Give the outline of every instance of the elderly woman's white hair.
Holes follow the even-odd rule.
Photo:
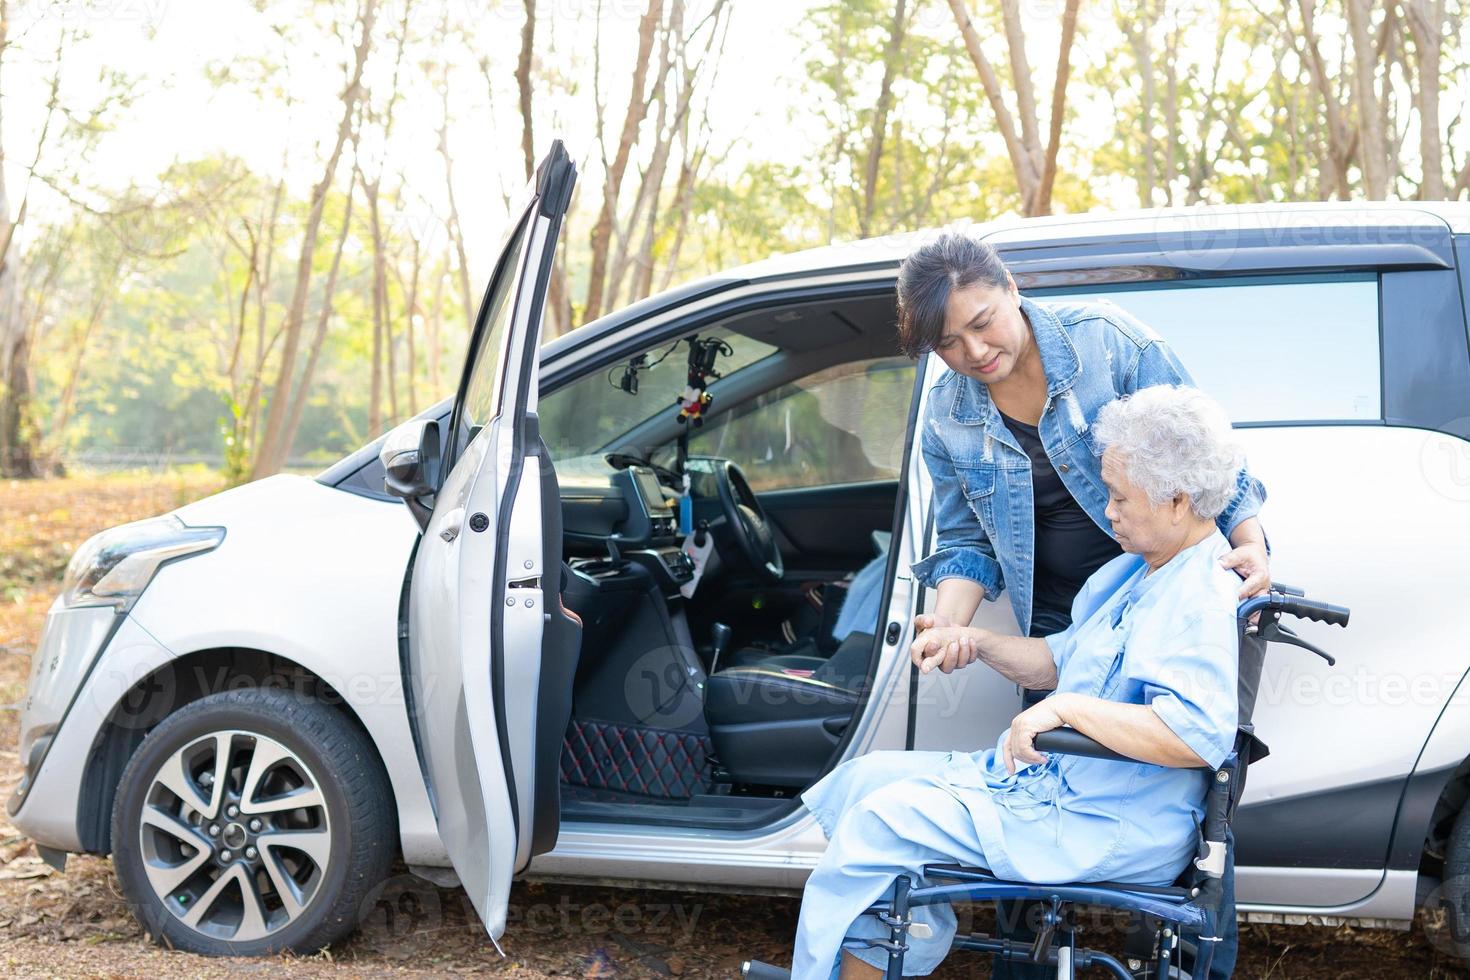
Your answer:
[[[1194,513],[1204,519],[1216,519],[1235,495],[1237,478],[1244,464],[1243,450],[1235,440],[1228,416],[1219,403],[1198,389],[1186,386],[1163,385],[1146,387],[1102,407],[1093,426],[1094,435],[1104,447],[1115,450],[1131,481],[1144,491],[1155,506],[1183,493],[1188,495]]]

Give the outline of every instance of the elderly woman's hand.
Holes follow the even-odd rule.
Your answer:
[[[945,626],[931,626],[911,643],[911,660],[922,673],[929,673],[936,667],[946,674],[975,662],[979,656],[979,648],[977,644],[978,631],[969,627]]]
[[[1059,693],[1047,697],[1015,716],[1003,742],[1003,759],[1008,772],[1014,774],[1019,765],[1044,764],[1047,758],[1034,749],[1034,740],[1038,734],[1061,727],[1065,724],[1061,711],[1070,695],[1066,693]]]

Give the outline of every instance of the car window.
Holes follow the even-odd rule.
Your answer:
[[[480,313],[486,324],[471,355],[472,361],[468,366],[454,438],[447,444],[453,449],[453,459],[457,460],[472,439],[497,413],[504,340],[515,305],[513,301],[526,233],[531,223],[523,219],[506,244],[487,291]]]
[[[623,446],[622,436],[657,414],[671,409],[687,384],[689,346],[680,339],[642,353],[643,365],[636,370],[636,391],[624,390],[623,381],[631,359],[624,359],[542,396],[538,408],[541,434],[556,461],[559,474],[572,475],[583,469],[612,472],[602,459],[603,447],[612,446],[646,453],[654,447]],[[716,366],[724,378],[777,351],[775,347],[730,331],[716,329],[699,332],[701,337],[716,337],[728,344],[731,354],[718,358]]]
[[[1214,280],[1181,285],[1027,291],[1041,299],[1091,300],[1114,303],[1154,329],[1169,343],[1198,386],[1220,400],[1236,423],[1378,420],[1382,415],[1378,283],[1372,275],[1259,280]]]
[[[726,457],[739,465],[756,491],[897,479],[900,471],[915,376],[915,363],[904,357],[889,357],[839,364],[772,390],[724,414],[717,414],[690,435],[690,453]]]

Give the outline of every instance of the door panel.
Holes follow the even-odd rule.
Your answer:
[[[559,141],[539,169],[524,208],[514,211],[515,222],[476,322],[447,440],[449,467],[412,567],[408,624],[409,671],[417,713],[412,720],[422,749],[426,781],[445,848],[492,939],[503,933],[511,877],[529,862],[534,846],[554,843],[557,829],[536,797],[557,788],[537,784],[537,731],[556,719],[540,719],[542,684],[568,683],[566,646],[578,638],[560,622],[548,629],[546,601],[557,602],[560,563],[548,568],[548,546],[560,547],[559,521],[543,528],[543,481],[556,485],[536,432],[534,414],[542,314],[554,249],[576,171]],[[543,678],[543,642],[554,637],[553,669]]]
[[[811,570],[857,570],[877,555],[871,538],[873,530],[889,532],[893,523],[897,481],[877,482],[763,491],[758,494],[760,502],[790,548],[783,548],[783,559],[789,574]]]

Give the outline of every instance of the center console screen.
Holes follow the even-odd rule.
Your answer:
[[[664,498],[659,481],[651,469],[640,467],[630,467],[634,482],[649,514],[661,516],[673,514],[672,505]]]

